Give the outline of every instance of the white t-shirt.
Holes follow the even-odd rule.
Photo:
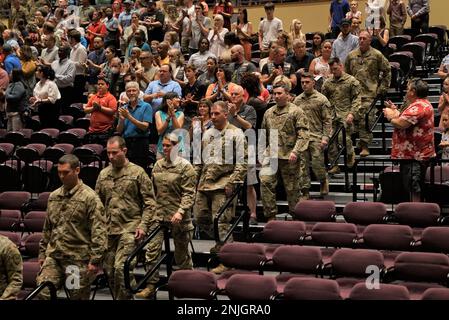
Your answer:
[[[268,49],[271,41],[276,41],[278,37],[278,33],[283,30],[283,25],[281,20],[275,17],[270,21],[265,18],[263,19],[259,26],[259,32],[261,32],[262,36],[262,43],[263,49]]]

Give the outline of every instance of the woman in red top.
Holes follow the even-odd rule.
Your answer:
[[[434,112],[432,104],[427,99],[428,91],[428,87],[427,83],[419,79],[410,81],[407,88],[406,99],[409,104],[401,113],[391,101],[386,102],[386,107],[384,110],[384,115],[394,127],[391,157],[394,159],[408,159],[410,162],[401,163],[401,174],[405,189],[411,194],[412,201],[421,201],[420,194],[429,160],[435,156],[434,135]]]
[[[88,102],[84,107],[84,111],[91,114],[90,120],[89,133],[91,137],[89,143],[104,143],[113,127],[115,115],[117,108],[117,100],[109,91],[109,84],[103,77],[99,77],[97,85],[98,90],[97,94],[91,96]]]
[[[233,12],[233,7],[231,2],[224,0],[218,0],[214,8],[213,14],[215,15],[220,13],[223,16],[224,20],[224,28],[226,28],[231,31],[231,19]]]

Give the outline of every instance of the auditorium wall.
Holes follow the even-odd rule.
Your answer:
[[[275,16],[282,20],[286,31],[289,31],[291,21],[296,18],[299,18],[303,24],[303,32],[327,31],[328,26],[329,10],[331,1],[320,1],[322,2],[310,3],[301,3],[295,2],[283,4],[276,4]],[[447,14],[449,10],[449,1],[445,0],[429,0],[431,9],[430,20],[430,25],[436,25],[440,24],[444,25],[448,25],[449,23]],[[265,16],[263,6],[247,6],[248,16],[253,25],[254,33],[258,29],[260,18]],[[359,1],[359,10],[362,12],[364,20],[365,14],[364,10],[366,1]],[[410,27],[410,18],[408,17],[406,27]],[[408,0],[403,0],[406,4]]]

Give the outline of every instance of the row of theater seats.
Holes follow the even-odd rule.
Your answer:
[[[36,199],[31,199],[31,193],[23,191],[11,191],[0,193],[0,230],[4,231],[21,232],[25,232],[29,233],[36,232],[42,232],[43,227],[46,215],[46,211],[48,199],[50,193],[48,192],[41,193]]]
[[[212,299],[218,294],[228,295],[231,299],[254,300],[265,300],[276,296],[287,299],[306,300],[327,299],[332,300],[349,299],[391,299],[396,300],[429,298],[438,294],[438,299],[449,299],[449,289],[447,289],[447,277],[449,273],[449,258],[446,254],[415,252],[402,252],[395,259],[391,267],[386,267],[383,255],[380,251],[363,249],[339,249],[334,252],[327,263],[324,262],[319,247],[309,247],[282,245],[275,250],[271,258],[266,257],[264,248],[261,244],[231,243],[223,246],[218,256],[221,262],[230,269],[218,276],[210,272],[201,270],[187,270],[174,272],[168,280],[168,290],[171,295],[180,298],[189,298]],[[377,289],[368,290],[368,286],[377,286]],[[427,289],[431,289],[432,295]]]
[[[448,218],[442,215],[439,205],[435,203],[428,203],[406,202],[398,204],[395,208],[393,213],[388,212],[385,204],[380,202],[350,202],[345,205],[342,214],[345,222],[355,224],[359,233],[363,231],[364,227],[371,224],[387,224],[385,223],[407,225],[412,227],[415,234],[419,235],[424,227],[437,226],[447,225]],[[337,216],[335,203],[331,201],[325,201],[307,200],[298,202],[292,214],[294,220],[306,222],[306,227],[309,231],[313,226],[313,222],[333,222],[337,221]]]
[[[25,190],[34,193],[39,193],[55,189],[60,186],[56,170],[56,164],[60,157],[66,154],[73,154],[77,156],[82,163],[81,177],[89,186],[94,187],[96,179],[100,171],[106,164],[107,158],[105,149],[102,145],[96,144],[86,144],[82,145],[81,138],[85,131],[84,129],[70,129],[73,131],[68,131],[60,134],[68,139],[62,139],[63,143],[52,144],[38,143],[38,141],[44,142],[36,138],[37,141],[23,146],[14,145],[8,142],[0,143],[0,173],[5,179],[0,181],[0,191],[15,190]],[[57,129],[44,129],[48,132],[42,132],[33,133],[32,137],[49,137],[48,131]],[[78,143],[74,140],[80,140]],[[15,132],[11,134],[19,134]]]
[[[348,223],[339,223],[319,222],[314,225],[311,231],[306,231],[304,222],[294,221],[270,221],[261,233],[255,235],[253,239],[255,244],[263,244],[266,259],[272,258],[274,252],[280,245],[297,245],[320,248],[323,261],[328,262],[333,253],[339,248],[368,249],[373,249],[381,251],[384,257],[385,266],[391,266],[397,255],[404,251],[409,252],[429,252],[449,254],[449,245],[446,240],[449,238],[449,227],[429,227],[424,229],[420,236],[414,236],[412,228],[404,225],[387,225],[371,224],[364,229],[362,234],[359,234],[355,225]]]
[[[72,128],[64,131],[54,128],[46,128],[38,131],[34,131],[31,129],[20,129],[16,131],[10,131],[8,132],[1,128],[0,137],[0,142],[12,144],[16,150],[20,147],[31,143],[36,144],[43,144],[48,147],[60,143],[65,143],[70,144],[76,147],[82,144],[86,134],[86,130],[82,128]]]

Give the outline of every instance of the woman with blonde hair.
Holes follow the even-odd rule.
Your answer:
[[[293,19],[291,23],[290,30],[290,34],[289,32],[292,41],[296,40],[294,39],[299,39],[305,42],[306,41],[306,37],[304,33],[302,31],[302,24],[300,20],[298,19]]]

